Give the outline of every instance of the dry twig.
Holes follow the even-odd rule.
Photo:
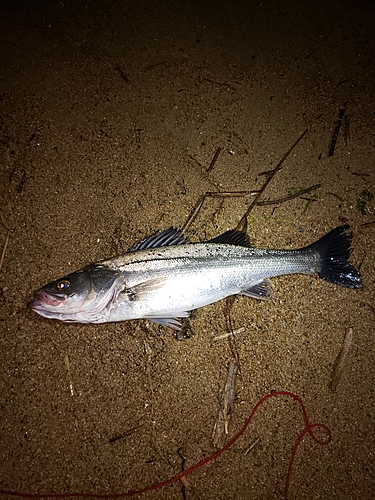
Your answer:
[[[283,164],[287,158],[307,133],[309,129],[306,129],[285,154],[279,162],[277,166],[270,172],[266,180],[261,188],[257,193],[254,199],[250,205],[248,209],[241,219],[236,229],[238,230],[242,230],[242,228],[247,228],[247,218],[251,211],[258,202],[268,185],[274,177],[277,172],[281,170]]]
[[[215,164],[222,149],[223,148],[219,147],[218,148],[207,170],[207,173],[211,172],[214,167]]]
[[[217,341],[225,339],[233,335],[234,336],[245,331],[245,327],[241,327],[241,328],[232,331],[228,331],[222,334],[216,336],[212,338],[212,341]]]
[[[235,393],[235,384],[238,367],[233,361],[229,366],[227,378],[224,391],[221,398],[221,405],[216,423],[215,424],[212,437],[213,439],[213,443],[216,448],[220,448],[224,445],[225,439],[229,432],[229,422],[231,406],[233,402]]]
[[[193,209],[190,214],[185,224],[181,230],[181,233],[184,233],[190,226],[193,222],[197,216],[203,205],[207,197],[217,198],[236,197],[250,197],[255,195],[259,192],[257,190],[253,191],[237,191],[229,192],[231,191],[219,192],[207,192],[201,196]]]
[[[140,419],[137,424],[137,425],[129,429],[122,434],[120,435],[115,435],[114,437],[110,438],[108,442],[111,443],[115,442],[128,436],[134,433],[135,432],[146,423],[146,420],[144,419]]]
[[[244,450],[244,455],[245,455],[249,454],[252,449],[257,445],[260,440],[259,436],[258,438],[256,438],[254,442],[248,447]]]
[[[332,137],[331,141],[328,155],[329,157],[333,156],[336,144],[341,127],[343,120],[346,108],[347,102],[345,102],[339,112],[339,114],[334,131]]]
[[[350,347],[352,340],[353,329],[351,327],[347,333],[344,340],[342,347],[333,367],[333,371],[331,376],[331,380],[329,384],[329,387],[332,392],[335,392],[338,384],[341,378],[344,366],[344,363]]]
[[[2,252],[0,263],[0,271],[1,271],[3,264],[9,240],[10,230],[8,230],[6,238]]]
[[[70,360],[68,355],[66,355],[65,358],[65,365],[68,373],[69,379],[69,383],[70,395],[73,396],[74,396],[74,388],[71,375],[70,364]]]
[[[308,188],[300,190],[292,194],[285,197],[273,200],[271,200],[261,201],[257,202],[257,206],[261,206],[270,205],[280,204],[293,199],[317,189],[321,186],[321,184],[317,184]]]

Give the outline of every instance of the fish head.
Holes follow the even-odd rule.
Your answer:
[[[92,264],[48,284],[35,291],[33,300],[28,304],[29,308],[44,317],[69,322],[94,323],[105,322],[112,304],[123,287],[121,275],[117,272],[105,266],[98,264]]]

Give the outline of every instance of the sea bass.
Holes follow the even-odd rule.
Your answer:
[[[252,246],[246,234],[237,230],[231,230],[204,243],[191,243],[176,229],[172,227],[162,232],[157,232],[132,247],[123,255],[91,264],[46,285],[35,292],[33,301],[27,306],[42,316],[68,322],[101,323],[145,318],[179,330],[181,325],[177,318],[187,317],[191,311],[235,294],[240,294],[256,298],[267,298],[270,294],[268,278],[296,273],[315,274],[329,282],[350,288],[361,288],[360,274],[349,261],[352,236],[348,231],[349,226],[339,226],[309,246],[294,250],[277,250],[259,249]]]

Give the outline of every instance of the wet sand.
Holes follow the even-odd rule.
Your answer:
[[[374,203],[369,194],[375,194],[374,147],[375,10],[371,2],[214,2],[94,2],[38,2],[3,5],[0,20],[2,67],[0,79],[1,216],[0,251],[8,240],[0,275],[0,397],[0,489],[31,493],[121,493],[165,481],[215,452],[212,436],[230,363],[239,364],[228,429],[228,439],[237,433],[259,399],[273,391],[290,391],[303,398],[311,423],[324,423],[332,431],[332,443],[321,447],[306,435],[297,453],[290,481],[289,497],[299,499],[374,499],[374,306]],[[309,130],[265,190],[262,199],[277,199],[319,183],[320,188],[284,203],[253,208],[247,229],[253,245],[268,248],[297,248],[312,242],[339,224],[349,224],[354,235],[352,260],[362,273],[364,289],[359,291],[340,288],[312,276],[292,276],[272,279],[273,298],[267,302],[237,296],[230,313],[235,337],[215,338],[228,332],[223,302],[196,311],[189,322],[188,339],[178,340],[173,330],[143,320],[104,325],[73,325],[43,319],[25,307],[35,289],[90,262],[118,254],[157,229],[184,225],[200,196],[206,192],[258,190],[267,179],[261,173],[273,169],[305,129]],[[285,396],[265,402],[242,437],[219,458],[175,484],[141,496],[152,499],[283,499],[288,465],[295,442],[305,427],[299,404]],[[186,234],[193,241],[204,241],[236,226],[250,203],[246,198],[208,198]],[[334,365],[350,327],[354,334],[335,392],[329,387]],[[332,157],[328,155],[341,109],[345,109]],[[221,151],[211,171],[206,172],[219,146]],[[259,438],[250,453],[243,452]]]

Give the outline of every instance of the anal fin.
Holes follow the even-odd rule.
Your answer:
[[[173,317],[161,317],[145,316],[145,319],[147,319],[159,324],[172,328],[176,330],[181,330],[182,324],[177,318]],[[185,312],[182,312],[178,313],[178,317],[188,317],[190,313],[183,311]]]
[[[272,295],[272,290],[268,280],[264,280],[259,283],[258,283],[247,289],[240,292],[240,294],[248,296],[253,298],[266,300],[270,298]]]

